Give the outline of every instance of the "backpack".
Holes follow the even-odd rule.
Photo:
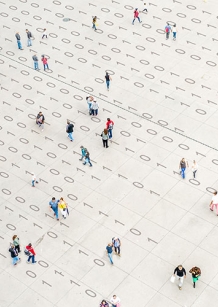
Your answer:
[[[166,33],[170,32],[169,31],[169,27],[167,25],[166,29]]]
[[[111,122],[108,127],[108,129],[113,129],[113,124]]]

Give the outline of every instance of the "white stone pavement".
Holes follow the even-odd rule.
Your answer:
[[[1,0],[0,5],[1,35],[0,52],[1,107],[0,118],[0,196],[1,213],[0,222],[0,307],[29,305],[37,307],[98,306],[103,298],[109,300],[114,293],[121,298],[121,307],[192,307],[217,306],[218,294],[218,217],[208,209],[213,190],[218,188],[218,145],[217,52],[218,42],[217,1],[155,0],[147,2],[148,14],[142,13],[143,1],[63,0],[59,1],[25,0]],[[26,264],[26,255],[21,254],[22,262],[16,267],[12,266],[8,248],[14,233],[20,237],[22,249],[30,242],[35,246],[37,262],[35,266]],[[202,275],[194,290],[189,272],[182,291],[169,281],[174,269],[180,262],[188,271],[195,265],[201,267]],[[49,210],[48,203],[52,196],[65,198],[69,205],[70,215],[66,220],[56,221]],[[120,258],[114,255],[114,267],[110,264],[104,249],[113,236],[118,236],[122,242],[122,254]],[[103,148],[100,136],[108,116],[115,122],[113,139],[108,149]],[[186,158],[191,166],[193,158],[197,161],[199,168],[195,181],[189,167],[185,181],[180,177],[178,168],[181,157]],[[89,117],[85,98],[89,94],[93,94],[100,106],[99,117]],[[43,53],[49,58],[48,64],[51,70],[44,72],[40,61],[40,71],[34,71],[32,57],[36,53],[40,58]],[[177,24],[178,36],[176,41],[165,39],[164,28],[167,21]],[[83,166],[79,159],[81,144],[89,149],[94,167]],[[65,130],[67,118],[75,124],[74,143],[69,142]],[[35,116],[41,109],[47,122],[42,133],[35,123]],[[35,37],[32,47],[27,47],[25,29],[29,29]],[[112,76],[110,92],[106,90],[104,78],[106,69]],[[140,10],[141,24],[137,21],[132,25],[133,11],[137,6]],[[40,182],[35,188],[31,188],[31,171],[36,173]],[[18,50],[15,37],[17,30],[20,34],[24,51]],[[98,18],[98,29],[95,33],[92,28],[92,17],[96,14]],[[43,28],[47,28],[48,38],[41,40]]]

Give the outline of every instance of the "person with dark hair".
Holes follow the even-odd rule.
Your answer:
[[[48,60],[43,54],[41,59],[42,63],[43,61],[44,71],[47,69],[49,69],[47,60]]]
[[[176,267],[174,271],[174,277],[175,275],[178,281],[179,279],[179,290],[183,289],[182,288],[183,283],[183,279],[186,278],[186,270],[182,267],[184,266],[180,265]]]
[[[218,215],[218,197],[217,192],[216,190],[213,194],[215,195],[213,196],[211,202],[209,206],[210,206],[210,210],[213,211],[214,209],[214,207],[216,207],[217,217]]]
[[[98,114],[99,105],[98,104],[96,100],[97,99],[94,99],[91,106],[92,114],[93,116],[97,116]]]
[[[32,33],[27,29],[26,28],[27,40],[27,47],[33,46],[32,45],[32,39],[31,41],[32,37]]]
[[[92,28],[96,31],[97,30],[96,26],[97,20],[97,16],[94,16],[92,22],[92,26],[93,24]]]
[[[108,73],[107,71],[105,77],[107,89],[109,92],[110,82],[112,79]]]
[[[26,247],[26,249],[29,253],[27,263],[30,263],[31,258],[32,260],[32,264],[34,264],[38,261],[35,261],[35,256],[36,254],[34,249],[33,248],[31,243],[29,243]]]
[[[114,122],[109,118],[107,118],[106,127],[108,131],[109,137],[109,139],[112,138],[112,132],[114,124]]]
[[[15,249],[19,254],[21,252],[20,248],[20,244],[19,239],[17,235],[15,235],[12,237],[13,243],[14,247],[15,245]]]
[[[173,40],[176,40],[176,36],[177,32],[176,24],[174,24],[172,30],[173,36]]]
[[[18,31],[15,35],[15,36],[17,40],[18,49],[23,50],[21,42],[21,38],[19,33]]]
[[[186,167],[189,167],[188,163],[189,162],[184,159],[186,158],[182,158],[182,160],[181,160],[179,165],[179,169],[181,169],[180,173],[183,179],[185,179],[185,173]]]
[[[108,144],[109,134],[108,136],[108,131],[109,130],[105,129],[104,130],[101,134],[103,144],[103,148],[104,147],[108,148],[109,147]]]
[[[70,141],[73,141],[74,140],[73,135],[73,131],[74,125],[69,122],[71,121],[67,120],[66,132],[68,133],[68,139],[69,137]]]
[[[167,21],[167,23],[165,27],[166,38],[168,41],[170,33],[171,29],[171,27]]]
[[[54,217],[55,215],[58,222],[59,221],[58,212],[58,206],[59,200],[56,200],[55,197],[52,197],[52,199],[49,203],[50,210],[51,209],[52,209],[54,213]]]
[[[42,128],[42,132],[44,130],[44,126],[45,118],[42,112],[41,111],[37,114],[36,119],[36,124],[40,127]]]
[[[193,274],[192,275],[193,284],[193,288],[195,288],[195,286],[196,280],[197,282],[201,275],[201,269],[195,266],[196,267],[194,267],[191,269],[190,269],[189,273]]]
[[[82,146],[80,146],[81,150],[81,158],[78,160],[82,161],[83,159],[84,158],[85,158],[87,150],[87,149]]]
[[[102,300],[101,304],[100,302],[100,307],[109,307],[109,304],[105,301],[107,300]]]
[[[18,253],[17,250],[16,250],[14,245],[12,244],[10,248],[9,249],[10,254],[11,252],[12,263],[15,267],[19,261],[20,263],[21,258],[18,257]]]
[[[59,202],[58,204],[58,208],[59,206],[62,215],[65,220],[68,212],[69,215],[69,213],[67,204],[64,200],[63,197],[61,197]]]
[[[113,265],[113,261],[112,257],[113,251],[113,247],[112,243],[108,243],[107,247],[106,245],[106,250],[111,264]]]
[[[135,19],[139,19],[138,20],[140,24],[142,22],[139,17],[139,12],[137,7],[134,12],[134,18],[132,22],[133,26],[134,25]]]

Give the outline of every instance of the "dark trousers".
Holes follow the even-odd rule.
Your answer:
[[[193,172],[193,176],[195,179],[196,175],[197,170],[196,170],[194,171]]]
[[[103,143],[103,147],[106,147],[107,149],[108,145],[108,138],[107,140],[103,140],[102,138]]]
[[[120,246],[116,247],[114,247],[116,253],[120,254]]]
[[[20,249],[20,245],[17,245],[16,247],[15,245],[15,249],[19,254],[21,250]]]

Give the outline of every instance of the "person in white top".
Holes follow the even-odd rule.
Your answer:
[[[211,211],[215,210],[214,209],[214,205],[216,208],[216,212],[218,217],[218,197],[217,192],[216,190],[213,194],[215,195],[213,196],[211,202],[209,206]]]
[[[144,4],[144,8],[142,12],[146,11],[146,14],[148,12],[147,8],[147,4],[145,2]]]
[[[173,40],[176,40],[177,31],[176,24],[174,24],[171,31],[172,31],[173,35]]]
[[[120,307],[120,298],[115,295],[114,294],[110,301],[112,305],[112,307]]]
[[[32,187],[35,187],[35,183],[38,183],[38,180],[37,182],[36,177],[34,173],[32,171],[31,175],[32,173],[32,179],[31,184],[32,182]]]
[[[92,112],[93,117],[95,114],[97,117],[98,113],[99,106],[95,99],[94,98],[94,101],[93,101],[91,106]]]
[[[47,33],[45,28],[43,31],[42,39],[44,39],[45,36],[47,39]]]
[[[198,169],[198,165],[195,160],[193,160],[192,169],[193,174],[193,178],[197,177],[196,176],[196,173]]]

